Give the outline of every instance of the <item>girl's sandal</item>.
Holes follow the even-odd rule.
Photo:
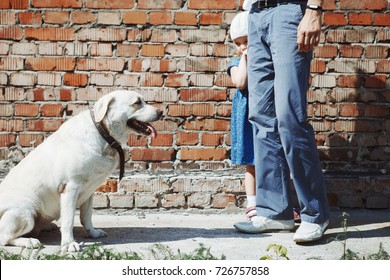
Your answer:
[[[248,220],[250,221],[253,217],[257,216],[256,207],[257,206],[250,206],[252,207],[247,207],[245,212],[247,219]]]

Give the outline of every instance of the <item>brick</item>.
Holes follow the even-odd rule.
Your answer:
[[[388,1],[386,0],[378,0],[374,1],[368,0],[362,0],[358,1],[352,0],[340,0],[340,9],[345,10],[380,10],[387,9],[388,5]]]
[[[189,0],[189,9],[208,10],[234,10],[238,9],[236,1],[229,1],[221,0],[209,1]]]
[[[192,113],[192,109],[191,105],[187,104],[169,104],[168,107],[168,111],[167,115],[169,116],[178,117],[186,117],[191,115]]]
[[[377,72],[382,73],[386,73],[390,72],[390,61],[388,60],[381,60],[377,62]]]
[[[116,179],[106,179],[104,183],[95,191],[98,192],[117,192],[118,187],[118,183]]]
[[[3,117],[9,117],[13,115],[13,106],[10,104],[0,104],[0,116]]]
[[[37,84],[40,85],[57,86],[61,86],[62,82],[61,74],[60,73],[44,72],[39,72],[37,75]]]
[[[324,25],[331,26],[343,26],[347,24],[347,20],[345,14],[343,13],[324,13],[324,17],[323,15],[324,21]]]
[[[34,25],[38,26],[42,24],[43,18],[42,19],[42,14],[38,12],[20,12],[18,15],[19,20],[20,24],[25,25],[30,25],[34,26]]]
[[[93,208],[97,209],[102,208],[107,208],[109,206],[109,202],[108,197],[106,194],[99,193],[95,193],[94,195],[93,193]]]
[[[0,85],[7,85],[8,83],[8,75],[5,73],[0,73]]]
[[[168,44],[165,49],[165,53],[168,54],[173,57],[183,57],[187,56],[188,50],[188,45],[186,44],[178,45],[180,44]]]
[[[75,36],[75,30],[72,28],[52,28],[46,27],[48,28],[26,28],[25,31],[25,38],[29,40],[50,41],[73,41],[76,39]]]
[[[93,56],[111,56],[113,55],[112,46],[111,44],[100,44],[92,43],[90,46],[90,55]]]
[[[227,94],[226,90],[212,89],[205,89],[191,88],[189,89],[181,89],[180,92],[180,100],[185,101],[203,102],[212,101],[226,101],[227,99]]]
[[[223,144],[224,140],[224,134],[217,134],[203,133],[201,138],[201,142],[202,146],[213,146],[215,147],[220,146]]]
[[[224,208],[228,206],[228,205],[232,203],[234,204],[236,200],[234,195],[222,194],[212,195],[212,199],[211,203],[213,207],[218,208]]]
[[[44,12],[44,21],[45,23],[54,24],[66,24],[69,20],[70,17],[69,12],[61,11],[48,11]]]
[[[198,120],[196,120],[189,122],[185,122],[182,127],[186,130],[194,130],[215,131],[230,131],[230,120],[210,119],[202,119]]]
[[[227,68],[227,64],[225,59],[211,58],[204,58],[202,59],[187,59],[185,62],[185,70],[189,72],[213,72],[220,71],[220,69],[225,69]]]
[[[176,12],[175,15],[175,21],[174,19],[175,24],[180,25],[193,25],[193,26],[198,24],[197,13],[193,12]]]
[[[161,205],[162,203],[162,207],[167,208],[180,208],[185,206],[186,204],[186,200],[184,195],[182,194],[165,194],[162,198]]]
[[[76,63],[75,59],[73,58],[27,58],[25,64],[25,68],[29,70],[42,70],[63,71],[70,71],[75,69]]]
[[[146,12],[136,11],[127,11],[123,13],[123,23],[126,24],[146,24],[147,22],[147,14]]]
[[[338,48],[335,46],[319,46],[314,49],[314,57],[319,58],[334,58],[336,57],[338,52]]]
[[[349,13],[348,16],[348,23],[351,25],[360,25],[367,26],[372,24],[372,14],[368,13]]]
[[[201,44],[191,44],[190,49],[190,55],[196,56],[200,56],[204,57],[205,56],[211,56],[213,53],[213,48],[211,45]]]
[[[222,160],[226,159],[227,155],[227,152],[225,148],[181,148],[180,151],[179,156],[180,160]]]
[[[82,58],[82,59],[77,60],[77,68],[75,69],[82,71],[90,71],[88,70],[95,71],[123,71],[124,67],[125,67],[125,63],[124,59],[120,58],[110,58],[86,59]]]
[[[19,134],[19,144],[23,147],[35,147],[39,145],[43,142],[44,138],[42,134],[32,134],[22,133],[24,134]]]
[[[181,145],[197,145],[199,142],[199,134],[195,132],[178,132],[176,136],[176,144],[180,146]]]
[[[35,85],[35,83],[36,75],[31,73],[11,73],[10,78],[10,84],[14,86],[31,86]]]
[[[363,53],[364,48],[361,46],[353,46],[346,45],[348,46],[341,46],[340,49],[340,56],[342,57],[357,58],[361,58]]]
[[[146,161],[169,161],[174,159],[175,157],[175,151],[172,149],[160,149],[156,148],[150,149],[140,149],[136,148],[138,149],[132,149],[131,152],[131,159],[137,161],[137,160]]]
[[[59,120],[57,119],[55,120],[49,119],[47,120],[31,120],[27,122],[27,131],[35,131],[52,132],[56,131],[60,127],[63,122],[63,120]]]
[[[312,86],[322,88],[326,87],[327,88],[331,88],[336,86],[336,77],[332,75],[315,75],[313,78],[312,82]]]
[[[113,86],[114,84],[114,78],[112,74],[110,73],[92,73],[90,76],[90,84],[100,86]]]
[[[326,65],[325,61],[316,59],[311,61],[311,73],[325,73],[326,69]]]
[[[0,70],[22,70],[24,66],[23,65],[23,59],[18,57],[2,57],[4,58],[0,58]]]
[[[358,88],[361,86],[362,82],[362,80],[360,76],[356,75],[339,75],[337,85],[340,87],[354,88]]]
[[[377,33],[377,41],[380,42],[385,42],[390,40],[390,30],[386,30],[388,29],[384,30],[378,30]]]
[[[365,76],[365,80],[364,85],[366,88],[386,88],[386,81],[387,79],[385,75],[374,75],[372,76]]]
[[[389,55],[389,47],[387,46],[381,46],[379,45],[371,46],[370,45],[365,48],[365,57],[368,58],[372,59],[373,58],[380,58],[384,59],[388,57]]]
[[[159,25],[165,25],[172,24],[173,22],[173,14],[170,12],[150,12],[149,17],[149,22],[150,24]]]
[[[113,28],[82,28],[81,30],[77,32],[77,39],[81,41],[101,41],[105,42],[110,41],[125,41],[126,39],[126,33],[127,33],[125,29]]]
[[[133,176],[130,178],[125,178],[122,180],[120,185],[123,190],[128,193],[138,193],[142,192],[157,193],[164,193],[168,191],[169,190],[169,186],[166,181],[162,177],[144,176]]]
[[[203,208],[209,207],[209,206],[211,203],[211,194],[207,193],[195,193],[191,195],[190,195],[188,199],[188,204],[190,207]]]
[[[0,11],[0,24],[3,25],[15,25],[16,23],[16,14],[15,12],[7,11]]]
[[[96,21],[96,16],[94,13],[87,11],[72,11],[71,14],[71,19],[74,25],[75,24],[85,24],[92,23]]]
[[[196,116],[213,116],[215,112],[215,108],[214,104],[210,104],[205,103],[201,104],[193,104],[192,107],[192,114]]]
[[[81,8],[82,6],[82,0],[32,0],[32,7],[37,8]]]
[[[138,45],[122,44],[118,44],[117,46],[116,55],[118,56],[133,57],[137,57],[137,56],[139,52],[139,47]]]
[[[160,87],[163,85],[164,81],[163,76],[160,74],[148,73],[144,73],[146,74],[141,74],[141,78],[140,83],[141,86],[156,86]]]
[[[15,116],[19,116],[32,117],[37,116],[39,112],[39,105],[37,104],[15,104]]]
[[[151,0],[142,0],[144,1],[139,1],[138,5],[138,9],[145,10],[143,9],[150,10],[175,10],[180,9],[183,2],[183,0],[161,0],[157,1]]]
[[[19,55],[33,55],[37,53],[37,45],[33,43],[17,43],[17,42],[12,45],[12,54]]]
[[[5,55],[9,54],[10,49],[10,45],[9,44],[4,42],[0,42],[0,55]]]
[[[221,25],[222,23],[222,13],[201,13],[200,16],[200,24],[203,25]]]
[[[4,120],[0,119],[0,131],[3,132],[20,132],[24,131],[24,125],[22,120]]]
[[[159,44],[155,44],[153,45],[142,45],[141,52],[143,57],[144,56],[160,57],[164,56],[164,46]]]
[[[64,109],[62,105],[60,104],[43,104],[41,108],[41,112],[43,117],[62,117]]]
[[[166,81],[166,86],[171,87],[186,87],[189,85],[188,76],[187,74],[168,74]]]
[[[187,30],[185,29],[180,31],[180,35],[179,35],[182,41],[189,43],[203,42],[206,43],[220,43],[224,42],[226,35],[226,31],[221,29],[211,30]]]
[[[86,86],[88,83],[88,76],[87,74],[71,73],[66,73],[64,76],[64,85],[69,86],[75,86],[77,87],[82,86]]]
[[[151,146],[163,146],[168,147],[172,146],[173,142],[173,134],[167,134],[159,133],[157,137],[151,141]]]
[[[11,9],[9,8],[16,9],[20,9],[20,10],[24,9],[28,9],[29,7],[29,0],[4,0],[0,2],[0,8],[3,9]]]
[[[0,134],[0,147],[10,147],[15,145],[16,143],[16,135],[14,134]]]
[[[123,87],[127,86],[130,87],[137,87],[139,82],[139,77],[138,75],[128,74],[116,74],[114,78],[114,85],[120,86]]]
[[[23,32],[22,28],[18,27],[0,27],[0,39],[4,39],[21,40],[23,36]]]
[[[138,208],[156,208],[158,205],[158,195],[154,194],[148,194],[136,193],[135,198],[135,206]]]
[[[86,6],[87,8],[96,9],[130,9],[134,8],[134,0],[128,0],[124,1],[120,0],[86,0]]]
[[[134,208],[135,204],[134,201],[134,197],[133,195],[119,194],[111,194],[113,195],[109,195],[109,202],[110,208],[119,208],[123,209],[130,208]]]
[[[120,14],[116,12],[99,12],[97,18],[97,23],[103,25],[120,25],[121,23]]]

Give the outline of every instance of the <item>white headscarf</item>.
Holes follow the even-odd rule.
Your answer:
[[[247,36],[248,34],[248,16],[249,12],[247,10],[236,15],[233,19],[231,23],[230,32],[230,36],[232,40],[236,40],[235,39],[240,37]]]
[[[250,11],[251,7],[257,0],[244,0],[243,7],[244,10],[249,11]]]

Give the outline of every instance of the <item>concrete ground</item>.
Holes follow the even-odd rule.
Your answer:
[[[323,238],[319,241],[302,245],[298,245],[293,242],[293,232],[280,232],[260,234],[244,234],[237,231],[233,228],[233,223],[246,220],[243,214],[207,214],[176,212],[129,212],[117,214],[99,212],[94,214],[93,219],[95,227],[105,230],[109,236],[96,240],[85,238],[85,233],[79,224],[78,217],[75,218],[74,236],[77,241],[87,244],[99,242],[106,248],[110,248],[119,252],[136,252],[143,255],[143,259],[153,259],[150,248],[155,244],[162,244],[168,246],[174,252],[191,253],[202,244],[211,249],[211,254],[219,259],[223,255],[229,260],[256,260],[265,255],[271,255],[276,258],[272,251],[266,253],[265,249],[271,244],[281,245],[287,248],[287,256],[293,260],[319,259],[324,260],[339,260],[343,254],[345,241],[346,247],[361,256],[367,256],[378,252],[381,242],[385,251],[390,253],[390,210],[378,210],[374,211],[349,209],[344,211],[333,209],[330,224]],[[60,241],[60,232],[57,230],[49,233],[41,233],[39,238],[45,246],[42,252],[47,254],[58,252]],[[347,233],[345,234],[342,225],[342,215],[345,211],[349,216],[347,222]],[[1,247],[12,252],[20,252],[20,248],[10,247]]]

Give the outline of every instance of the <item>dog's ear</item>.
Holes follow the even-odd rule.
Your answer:
[[[110,103],[113,101],[114,97],[110,95],[105,95],[96,102],[94,106],[95,120],[97,122],[98,122],[102,121],[106,114],[108,110]]]

